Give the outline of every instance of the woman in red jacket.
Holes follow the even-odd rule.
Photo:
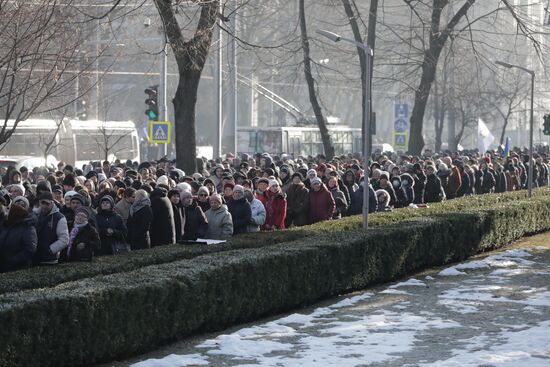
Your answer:
[[[285,229],[285,224],[284,226],[287,208],[287,204],[286,195],[282,192],[278,182],[275,180],[269,180],[269,189],[265,191],[267,199],[265,204],[266,210],[265,230],[270,230]]]
[[[314,178],[311,182],[312,189],[309,193],[309,205],[310,223],[314,223],[331,219],[335,210],[335,202],[331,193],[322,182],[320,178]]]

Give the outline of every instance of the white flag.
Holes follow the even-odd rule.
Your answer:
[[[489,148],[491,144],[495,139],[495,138],[490,131],[484,122],[479,118],[478,121],[478,147],[480,155],[482,155],[486,153]]]

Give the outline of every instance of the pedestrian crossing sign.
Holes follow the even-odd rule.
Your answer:
[[[170,143],[171,133],[171,129],[170,122],[149,121],[149,135],[152,143],[161,143],[166,144]]]

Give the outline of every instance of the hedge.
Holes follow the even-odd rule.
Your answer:
[[[304,227],[299,227],[284,231],[265,233],[249,234],[231,238],[227,244],[210,246],[198,245],[183,245],[163,246],[119,256],[97,257],[92,263],[64,264],[53,267],[38,267],[10,273],[0,274],[0,293],[12,292],[29,289],[51,287],[64,283],[96,276],[131,271],[146,266],[192,258],[209,253],[238,249],[263,247],[310,237],[329,232],[334,233],[360,229],[362,224],[361,216],[353,216],[334,221],[324,222]],[[386,213],[379,213],[370,216],[368,224],[372,227],[385,226],[413,218],[431,216],[442,213],[453,212],[461,212],[489,206],[500,203],[526,199],[526,191],[467,197],[439,203],[430,204],[430,208],[424,209],[413,209],[405,208]],[[532,191],[535,198],[550,196],[550,187]]]
[[[431,216],[413,216],[399,223],[375,227],[368,231],[350,229],[344,232],[326,232],[310,237],[261,248],[240,249],[208,254],[190,259],[143,267],[131,271],[68,282],[49,289],[34,289],[0,295],[0,366],[69,366],[90,365],[143,352],[194,333],[221,329],[233,324],[284,311],[330,296],[363,288],[376,283],[390,280],[427,267],[461,260],[477,252],[504,245],[525,235],[550,229],[550,197],[539,196],[530,200],[501,200],[488,207],[480,207],[462,212],[439,212],[435,208]]]

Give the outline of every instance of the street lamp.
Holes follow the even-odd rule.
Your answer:
[[[338,42],[342,41],[350,43],[363,50],[366,62],[365,68],[365,72],[363,73],[364,95],[363,126],[364,135],[363,144],[364,168],[364,181],[363,204],[362,212],[363,216],[363,228],[368,229],[369,195],[369,183],[368,179],[369,171],[369,160],[370,154],[368,141],[370,133],[370,128],[371,106],[370,102],[371,96],[371,66],[373,54],[372,48],[367,44],[343,37],[335,33],[325,30],[317,30],[316,33],[329,39],[334,42]]]
[[[533,122],[534,100],[534,87],[535,73],[534,71],[518,65],[515,65],[500,61],[495,61],[495,64],[502,66],[509,69],[516,68],[521,70],[531,75],[531,94],[530,117],[530,126],[529,149],[529,157],[528,180],[528,197],[531,198],[532,197],[533,175]]]

